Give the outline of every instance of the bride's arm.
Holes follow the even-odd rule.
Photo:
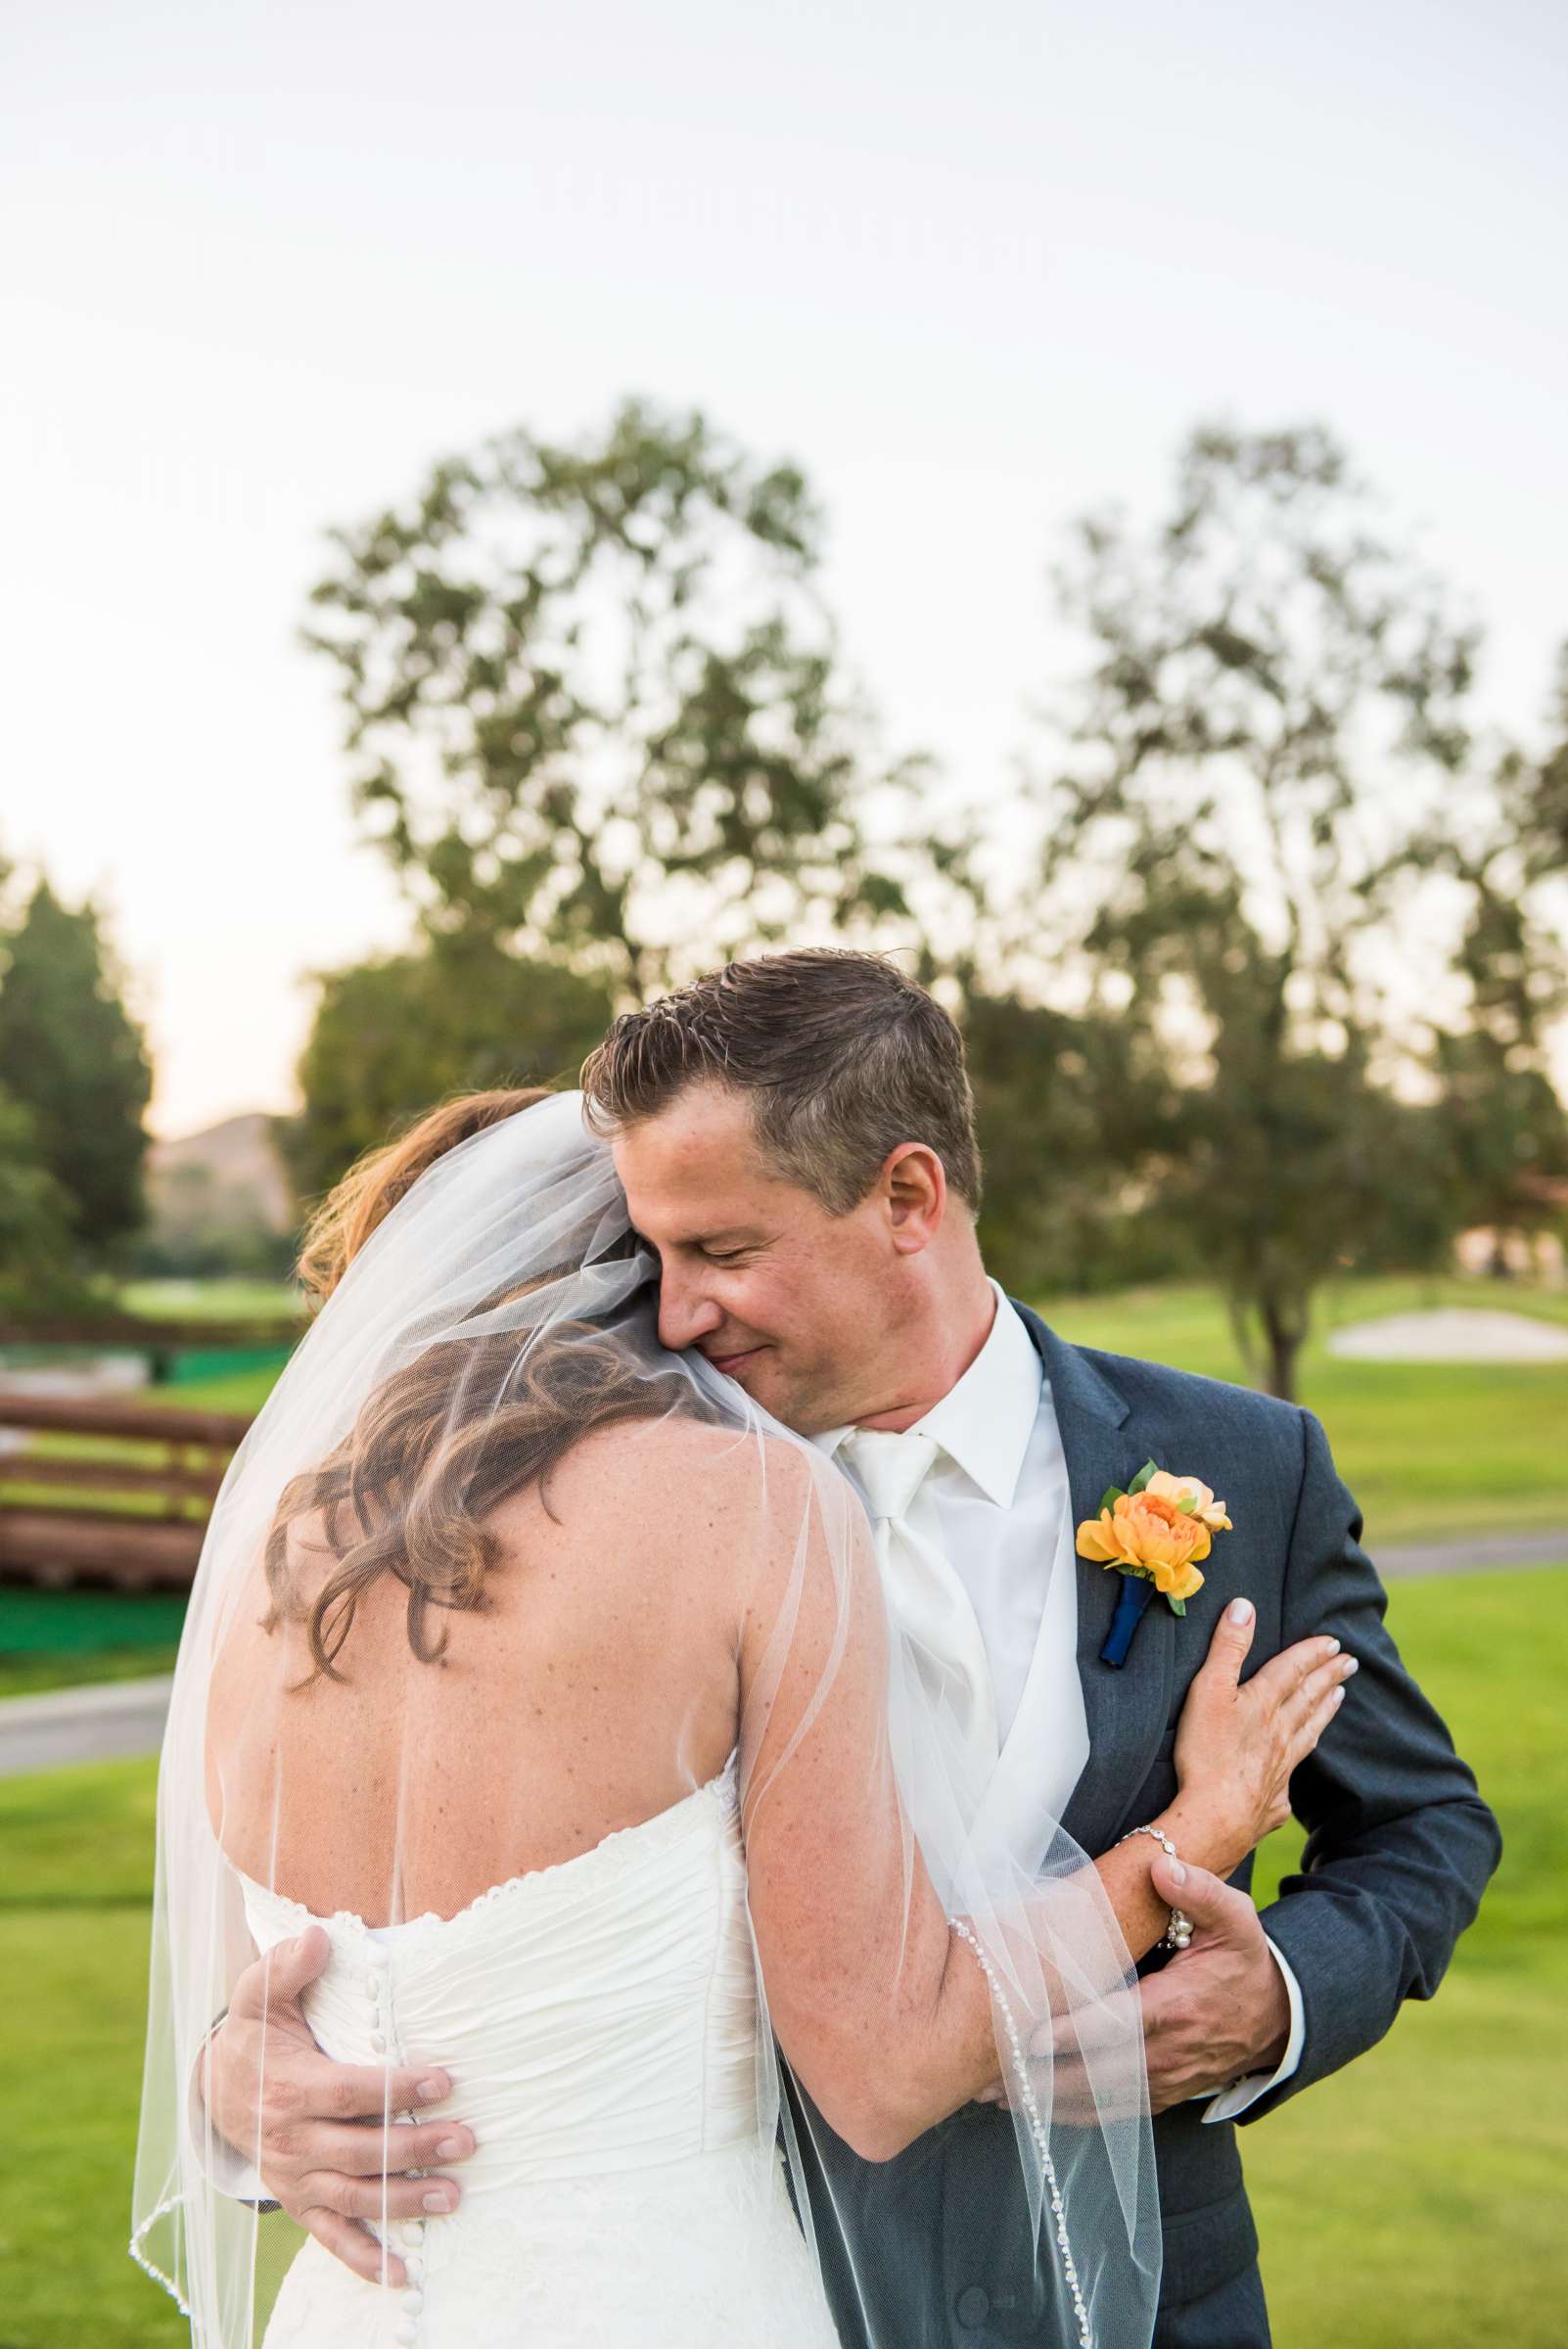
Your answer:
[[[792,2068],[830,2126],[865,2158],[888,2159],[996,2078],[998,2063],[991,1992],[974,1953],[950,1927],[901,1808],[888,1745],[888,1637],[869,1535],[854,1503],[840,1507],[818,1479],[805,1528],[783,1494],[801,1487],[789,1473],[774,1478],[778,1539],[766,1544],[740,1636],[743,1778],[750,1902],[772,2026]],[[1285,1782],[1337,1705],[1341,1666],[1326,1640],[1305,1641],[1237,1688],[1253,1627],[1222,1621],[1188,1700],[1202,1710],[1204,1776],[1153,1820],[1186,1863],[1227,1874],[1283,1812]],[[1139,1835],[1097,1860],[1093,1869],[1130,1959],[1139,1958],[1166,1932],[1171,1911],[1149,1880],[1161,1847]],[[992,1941],[1032,1942],[1050,1987],[1053,1903],[1084,1897],[1059,1879],[1029,1898],[1023,1886],[1010,1917],[987,1919]]]

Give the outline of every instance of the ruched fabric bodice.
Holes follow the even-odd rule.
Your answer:
[[[340,2061],[438,2062],[453,2078],[447,2110],[473,2127],[477,2151],[456,2169],[464,2194],[456,2213],[392,2227],[390,2238],[410,2269],[405,2291],[362,2283],[310,2242],[290,2269],[266,2333],[267,2349],[530,2349],[573,2348],[832,2349],[836,2337],[783,2185],[766,2098],[759,2099],[758,2002],[733,1759],[725,1773],[671,1808],[566,1862],[499,1884],[450,1919],[428,1915],[378,1932],[347,1912],[325,1919],[248,1880],[244,1893],[254,1940],[264,1950],[319,1920],[332,1938],[332,1961],[305,1998],[317,2042]]]

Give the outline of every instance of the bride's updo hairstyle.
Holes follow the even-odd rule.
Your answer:
[[[318,1204],[306,1224],[297,1264],[297,1277],[314,1308],[321,1306],[368,1238],[416,1180],[435,1162],[467,1138],[549,1097],[548,1087],[495,1088],[459,1095],[425,1113],[397,1137],[363,1153]]]
[[[515,1328],[433,1344],[369,1393],[347,1436],[319,1463],[284,1486],[266,1542],[267,1630],[293,1621],[304,1625],[312,1668],[306,1680],[346,1678],[337,1666],[361,1597],[386,1575],[404,1585],[409,1644],[421,1662],[439,1663],[447,1638],[432,1611],[480,1609],[497,1545],[483,1521],[499,1503],[537,1482],[544,1494],[550,1470],[585,1436],[615,1422],[694,1411],[690,1381],[675,1373],[667,1381],[628,1371],[625,1353],[606,1332],[578,1319],[555,1323],[545,1341],[522,1348]],[[362,1156],[323,1201],[307,1226],[298,1274],[320,1310],[375,1230],[426,1172],[458,1145],[551,1097],[548,1088],[518,1088],[458,1096],[421,1117],[403,1135]],[[485,1297],[474,1319],[579,1268],[564,1264],[551,1272]],[[301,1564],[324,1554],[332,1565],[310,1595],[301,1587]],[[319,1517],[319,1537],[289,1539],[297,1520]],[[630,1235],[605,1252],[602,1262],[636,1253]]]

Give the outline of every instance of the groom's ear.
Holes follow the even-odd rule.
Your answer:
[[[893,1242],[899,1253],[912,1255],[928,1247],[941,1228],[947,1203],[947,1183],[941,1156],[927,1145],[907,1143],[899,1145],[885,1159],[878,1184],[886,1200]]]

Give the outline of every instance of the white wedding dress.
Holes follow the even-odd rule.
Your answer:
[[[365,2283],[310,2240],[287,2272],[264,2337],[267,2349],[838,2349],[813,2260],[796,2223],[758,2078],[758,2002],[733,1761],[720,1776],[646,1822],[613,1834],[582,1855],[494,1887],[450,1920],[428,1916],[377,1931],[348,1913],[322,1920],[333,1941],[332,1962],[304,1999],[318,2044],[341,2061],[441,2062],[454,2079],[448,2109],[473,2127],[478,2148],[462,2168],[458,2210],[389,2230],[411,2278],[406,2291]],[[262,1950],[301,1931],[309,1911],[247,1880],[244,1894],[253,1936]]]

